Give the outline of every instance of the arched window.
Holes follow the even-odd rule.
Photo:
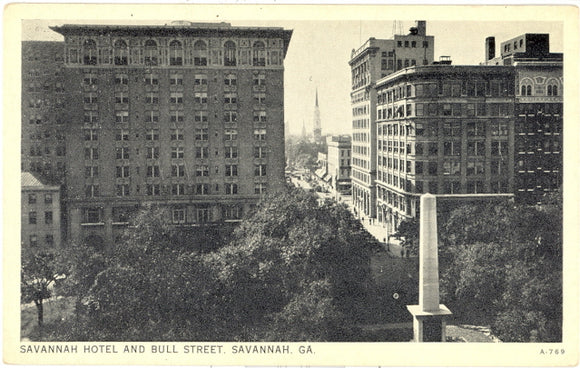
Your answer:
[[[526,95],[526,87],[527,86],[523,85],[521,87],[521,95],[524,96]]]
[[[236,66],[236,46],[234,42],[232,41],[226,41],[224,45],[224,66]]]
[[[532,87],[533,86],[529,85],[527,87],[527,95],[530,96],[532,95]]]
[[[117,40],[114,44],[114,64],[117,65],[127,65],[128,63],[128,50],[127,43],[123,40]]]
[[[264,43],[260,41],[256,41],[253,45],[253,53],[252,57],[253,63],[251,63],[255,66],[265,66],[265,56],[266,54],[265,47]]]
[[[521,95],[524,96],[531,96],[532,94],[532,86],[528,84],[522,84],[521,89]]]
[[[547,92],[548,96],[558,96],[558,86],[555,84],[549,84],[547,88]]]
[[[194,43],[194,65],[199,66],[206,66],[207,64],[207,46],[205,42],[200,40],[199,40]]]
[[[97,63],[97,46],[95,41],[91,39],[88,39],[84,41],[83,48],[83,64],[88,65],[96,65]]]
[[[147,40],[145,43],[145,55],[144,60],[146,65],[157,65],[158,61],[158,54],[157,43],[153,40]]]
[[[175,40],[169,44],[170,48],[170,65],[183,65],[183,53],[181,41]]]

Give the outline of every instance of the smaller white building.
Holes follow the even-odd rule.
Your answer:
[[[340,135],[327,137],[327,172],[331,179],[331,184],[334,190],[341,194],[347,195],[351,195],[351,137],[348,135]]]

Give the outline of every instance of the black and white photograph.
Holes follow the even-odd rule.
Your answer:
[[[578,7],[437,7],[265,5],[21,4],[6,8],[4,32],[15,36],[4,49],[4,143],[13,153],[4,155],[4,265],[4,329],[4,363],[259,365],[518,365],[569,365],[578,363],[578,204],[573,183],[580,161],[569,153],[578,150]]]

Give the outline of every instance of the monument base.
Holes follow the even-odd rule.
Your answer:
[[[446,319],[453,314],[445,305],[441,304],[439,306],[439,310],[435,311],[423,311],[421,305],[408,305],[407,308],[413,316],[413,320],[414,342],[446,342]]]

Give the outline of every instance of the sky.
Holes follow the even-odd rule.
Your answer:
[[[234,26],[254,26],[281,27],[294,30],[284,63],[285,69],[285,120],[289,127],[290,134],[301,134],[303,123],[308,132],[312,132],[316,88],[318,89],[322,134],[349,134],[351,130],[350,85],[350,68],[348,63],[352,49],[356,49],[371,37],[389,39],[393,37],[393,30],[398,34],[407,34],[414,21],[375,20],[353,21],[355,20],[325,21],[316,20],[304,21],[289,20],[233,21],[219,19],[230,23]],[[563,28],[561,22],[514,22],[432,21],[427,20],[427,34],[435,37],[435,60],[443,55],[450,56],[454,65],[475,65],[484,60],[484,43],[486,37],[494,36],[496,40],[496,54],[499,54],[499,46],[501,42],[525,33],[550,33],[550,52],[563,52]],[[48,25],[60,25],[66,23],[82,23],[82,21],[36,20],[23,22],[23,40],[62,40],[62,37],[49,29]],[[91,20],[83,23],[102,24],[144,24],[144,22],[102,21]],[[165,24],[170,20],[146,22],[148,24]],[[206,21],[204,20],[187,19],[193,21]]]

